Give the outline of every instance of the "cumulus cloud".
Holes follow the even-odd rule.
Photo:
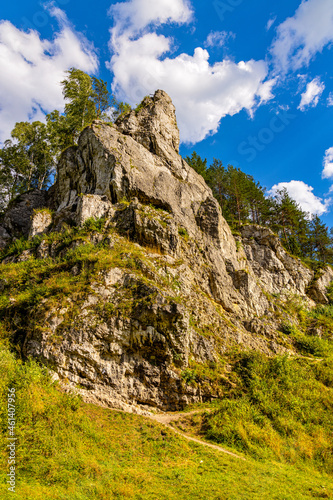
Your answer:
[[[302,111],[309,107],[315,107],[318,103],[321,96],[326,86],[320,81],[319,77],[317,77],[307,84],[305,92],[301,94],[301,100],[300,105],[297,107]]]
[[[333,147],[332,147],[328,149],[327,149],[325,153],[323,164],[324,169],[323,167],[322,176],[324,178],[333,178]]]
[[[328,107],[333,106],[333,92],[330,92],[330,93],[327,99],[327,105],[330,106]]]
[[[189,22],[192,18],[193,13],[189,1],[185,0],[132,0],[125,2],[117,3],[110,8],[110,15],[114,18],[115,24],[114,32],[118,35],[126,30],[130,30],[134,34],[139,32],[143,29],[150,25],[159,25],[171,22],[181,24]]]
[[[35,31],[24,32],[18,29],[8,21],[0,21],[0,142],[10,137],[10,132],[17,121],[40,120],[44,119],[44,112],[56,109],[62,110],[64,106],[60,82],[65,77],[65,71],[74,66],[88,72],[96,71],[98,67],[98,62],[92,47],[84,37],[77,33],[69,24],[65,15],[61,10],[54,8],[49,12],[59,22],[59,30],[55,35],[52,41],[41,39],[39,34]]]
[[[287,72],[290,70],[296,70],[304,66],[307,66],[316,53],[322,51],[324,47],[333,41],[333,4],[332,0],[303,0],[293,16],[287,19],[277,27],[277,36],[272,46],[271,50],[275,63],[278,72]]]
[[[173,40],[157,33],[151,29],[153,25],[157,27],[165,23],[183,23],[191,20],[192,12],[188,3],[183,0],[162,1],[158,2],[155,11],[147,7],[156,3],[146,0],[130,0],[126,2],[115,4],[111,10],[115,24],[111,31],[110,48],[113,54],[109,66],[114,75],[113,88],[118,95],[133,104],[138,103],[146,95],[160,88],[169,93],[177,109],[177,118],[183,142],[194,143],[217,131],[221,118],[227,115],[233,115],[245,108],[251,114],[261,104],[272,98],[273,80],[266,80],[268,70],[265,61],[243,61],[236,63],[227,59],[210,65],[208,51],[200,47],[196,48],[193,54],[182,53],[176,57],[166,57],[173,50]]]
[[[278,193],[276,191],[286,188],[291,198],[295,200],[305,212],[307,212],[313,215],[317,215],[319,216],[328,211],[328,208],[332,201],[332,199],[328,199],[324,200],[314,195],[313,190],[314,188],[301,181],[293,180],[289,182],[281,182],[273,186],[267,194],[273,196]]]

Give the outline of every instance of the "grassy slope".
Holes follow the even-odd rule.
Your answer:
[[[5,403],[7,386],[17,388],[17,433],[19,440],[16,498],[21,500],[34,499],[63,500],[104,499],[150,499],[154,500],[209,499],[280,499],[333,498],[333,481],[329,476],[304,466],[297,468],[290,465],[270,461],[262,462],[249,458],[245,461],[236,459],[194,443],[190,443],[160,425],[146,418],[83,404],[74,397],[60,392],[49,380],[45,372],[34,363],[20,364],[4,347],[1,352],[0,371],[2,395],[1,402],[1,417],[2,427],[0,491],[1,499],[13,498],[12,494],[6,491],[6,454],[4,445],[6,408]]]
[[[140,249],[128,241],[116,239],[112,253],[107,246],[89,244],[89,232],[103,230],[96,222],[91,227],[48,236],[49,242],[58,241],[65,251],[74,240],[86,244],[68,251],[54,259],[34,259],[1,266],[0,327],[1,453],[0,497],[6,499],[6,392],[8,387],[16,386],[18,394],[18,485],[16,497],[20,499],[108,499],[112,498],[173,499],[272,499],[333,498],[333,422],[330,418],[333,408],[333,307],[319,307],[309,315],[296,300],[278,308],[284,323],[281,327],[281,335],[287,345],[293,345],[302,357],[296,360],[278,357],[270,360],[258,354],[236,352],[230,353],[213,366],[200,366],[194,363],[182,375],[188,383],[214,383],[220,387],[223,398],[212,413],[191,418],[189,430],[246,456],[246,463],[182,439],[159,425],[144,418],[85,405],[75,398],[60,393],[36,364],[22,364],[8,351],[9,341],[22,336],[26,327],[23,318],[37,308],[46,297],[52,305],[60,305],[66,297],[75,295],[77,304],[89,293],[92,275],[97,280],[100,272],[113,266],[124,267],[141,276],[142,263],[152,265]],[[19,254],[26,248],[40,243],[38,239],[31,243],[17,241],[8,252]],[[75,264],[81,268],[80,276],[74,276],[71,270]],[[312,333],[319,328],[321,337]],[[34,328],[42,328],[37,319]],[[296,323],[285,322],[287,316]]]

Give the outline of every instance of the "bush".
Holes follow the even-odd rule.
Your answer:
[[[84,231],[91,232],[91,231],[102,232],[105,226],[106,220],[104,217],[100,218],[96,218],[92,217],[90,218],[89,218],[84,222],[83,227]]]

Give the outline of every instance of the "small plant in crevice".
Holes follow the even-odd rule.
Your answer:
[[[194,369],[187,368],[181,373],[181,377],[187,385],[195,385],[197,380],[197,375]]]
[[[178,230],[178,234],[182,237],[183,237],[186,242],[189,238],[189,235],[186,229],[182,227],[179,227]]]

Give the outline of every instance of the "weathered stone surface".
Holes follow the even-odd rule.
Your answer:
[[[10,235],[7,231],[3,225],[0,225],[0,250],[4,249],[7,244],[10,240]]]
[[[29,232],[29,238],[32,238],[37,235],[41,235],[49,229],[52,223],[52,215],[49,211],[44,209],[44,210],[35,211],[32,216],[31,221],[31,226]]]
[[[272,294],[291,293],[296,293],[305,296],[307,288],[313,279],[314,273],[309,269],[298,259],[289,255],[284,249],[281,244],[278,237],[269,229],[254,225],[246,225],[241,228],[242,241],[247,259],[256,276],[260,281],[263,288],[268,292]]]
[[[106,196],[102,196],[93,194],[87,194],[79,197],[78,205],[76,212],[76,222],[79,226],[83,225],[85,221],[91,218],[98,219],[103,217],[107,218],[111,218],[114,212],[112,205]]]
[[[163,90],[158,90],[153,97],[147,96],[142,102],[138,110],[132,111],[123,117],[118,118],[116,122],[119,131],[126,135],[130,135],[137,142],[143,145],[149,151],[155,154],[169,163],[171,168],[174,168],[174,173],[177,174],[176,166],[181,167],[181,160],[178,155],[179,149],[179,132],[176,119],[175,108],[169,96]]]
[[[329,302],[326,294],[327,288],[333,280],[333,269],[328,265],[321,273],[319,277],[312,283],[308,291],[308,295],[317,303],[324,304],[328,304]]]
[[[7,211],[4,218],[3,225],[4,229],[9,233],[11,237],[16,236],[23,236],[28,237],[32,222],[32,218],[34,210],[42,208],[47,205],[47,195],[45,191],[41,191],[36,189],[37,190],[30,191],[19,196],[11,205]]]

